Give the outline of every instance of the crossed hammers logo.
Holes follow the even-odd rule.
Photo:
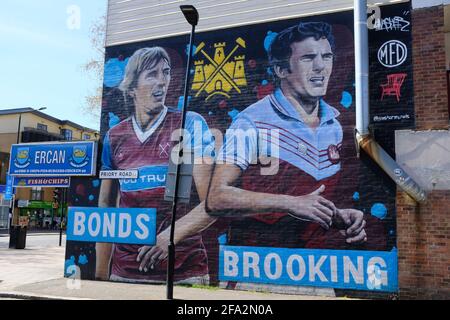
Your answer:
[[[195,96],[197,97],[208,87],[218,74],[219,74],[239,93],[241,93],[241,90],[233,77],[224,70],[224,66],[228,63],[235,53],[239,48],[246,48],[246,42],[241,38],[236,39],[236,44],[232,51],[219,63],[212,58],[204,49],[206,45],[204,42],[201,42],[196,49],[195,54],[201,53],[207,59],[214,70],[208,77],[201,86]]]

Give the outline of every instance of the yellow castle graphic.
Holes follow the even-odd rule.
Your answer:
[[[195,67],[195,72],[192,89],[197,91],[196,98],[204,91],[208,94],[207,101],[212,97],[216,95],[222,95],[230,99],[229,93],[234,89],[240,94],[242,90],[239,88],[247,86],[245,71],[245,55],[240,55],[233,56],[239,48],[246,48],[245,41],[241,38],[237,38],[235,47],[227,56],[225,53],[226,42],[214,44],[215,51],[213,59],[204,51],[205,43],[200,43],[196,50],[195,54],[201,53],[206,58],[207,62],[200,60],[194,61]]]

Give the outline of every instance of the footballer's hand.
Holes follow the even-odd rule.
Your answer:
[[[364,218],[363,212],[355,209],[338,209],[335,219],[335,225],[340,226],[344,230],[340,231],[346,236],[346,243],[351,244],[363,243],[367,241],[367,235],[365,230],[366,222]]]
[[[317,223],[327,230],[331,227],[333,218],[337,210],[334,204],[320,195],[325,191],[325,185],[323,185],[310,194],[303,196],[291,197],[289,198],[288,209],[290,215],[298,219]]]
[[[147,272],[152,269],[163,260],[167,258],[168,254],[168,250],[169,238],[162,232],[157,238],[157,244],[154,246],[144,246],[139,248],[138,251],[137,262],[140,262],[139,271],[143,272]]]

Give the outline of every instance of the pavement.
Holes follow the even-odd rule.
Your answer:
[[[44,299],[71,300],[87,299],[92,300],[165,300],[166,294],[166,285],[133,284],[105,282],[67,279],[63,277],[64,262],[65,256],[64,239],[62,248],[58,246],[59,240],[59,234],[42,234],[28,234],[26,250],[8,249],[9,237],[0,237],[0,299],[23,299],[40,300]],[[236,301],[245,300],[325,300],[346,299],[328,296],[279,294],[263,292],[230,290],[208,287],[174,286],[174,298],[181,300],[232,300]]]

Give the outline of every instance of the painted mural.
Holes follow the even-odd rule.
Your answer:
[[[175,282],[180,283],[197,283],[236,289],[276,288],[284,292],[298,292],[302,286],[328,288],[337,293],[351,290],[397,292],[397,267],[395,209],[395,186],[366,155],[357,153],[353,136],[355,116],[353,12],[342,12],[327,15],[286,20],[197,34],[192,63],[188,113],[183,145],[195,154],[191,202],[180,205],[177,212]],[[107,48],[101,125],[102,145],[98,165],[101,170],[139,170],[138,178],[117,180],[73,179],[71,207],[126,208],[156,208],[156,244],[147,246],[109,241],[98,243],[69,241],[67,245],[66,277],[73,276],[73,269],[83,279],[146,283],[164,283],[166,275],[171,203],[163,200],[170,154],[180,134],[174,134],[181,124],[182,90],[188,51],[186,35]],[[411,75],[393,66],[397,64],[408,66],[407,49],[393,39],[386,39],[377,49],[381,54],[377,64],[392,65],[392,72],[380,76],[376,103],[398,103],[409,98],[404,89]],[[411,30],[406,15],[396,15],[379,21],[380,32]],[[404,4],[394,6],[404,12]],[[395,49],[396,57],[388,53]]]

